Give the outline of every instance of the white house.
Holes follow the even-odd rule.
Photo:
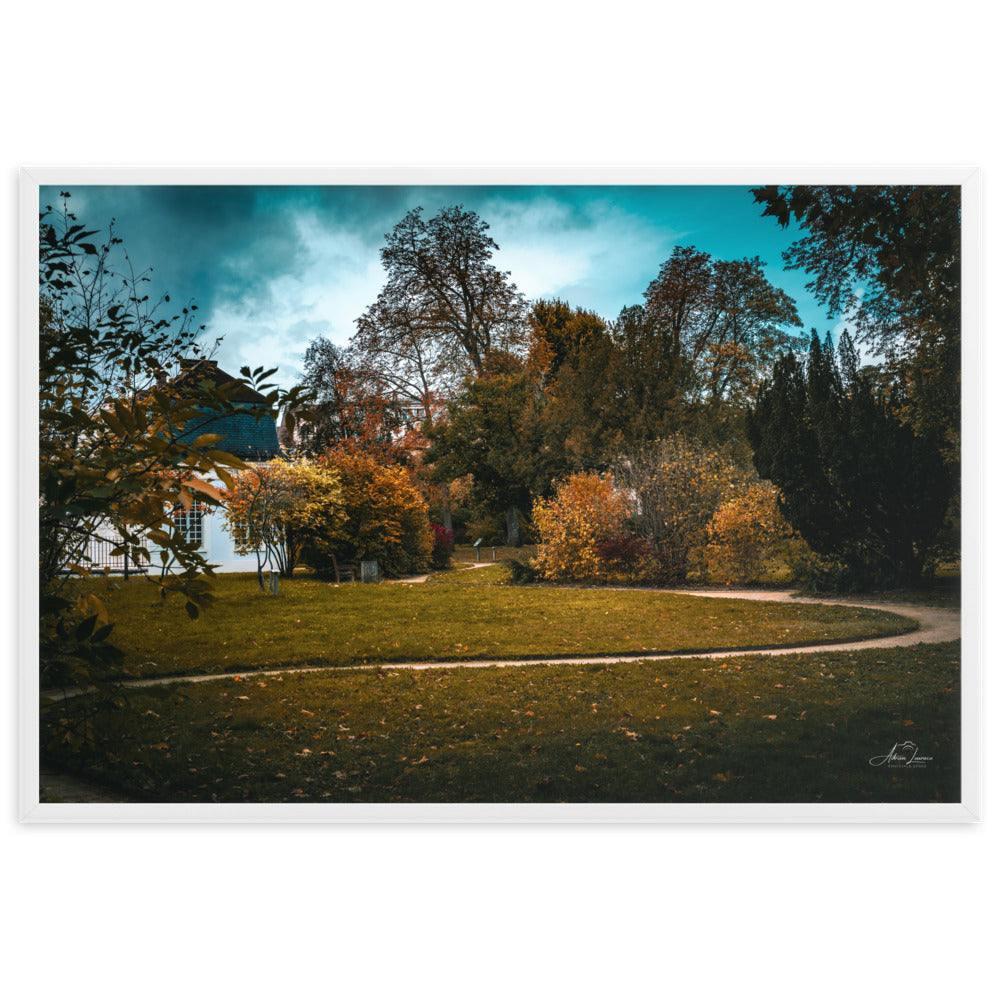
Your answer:
[[[251,464],[269,461],[281,454],[275,422],[267,415],[257,419],[256,414],[267,403],[262,395],[247,387],[231,398],[241,412],[212,417],[200,423],[193,435],[220,434],[224,437],[212,447],[231,454]],[[196,502],[189,512],[180,507],[172,514],[176,524],[189,540],[197,541],[206,561],[214,565],[217,572],[257,572],[256,554],[240,555],[236,553],[221,508],[212,509]],[[107,567],[114,573],[143,571],[142,567],[126,566],[125,556],[110,556],[118,541],[112,528],[99,532],[106,537],[92,541],[88,555],[95,569]],[[209,379],[220,385],[235,380],[214,361],[203,359],[182,364],[182,378]],[[157,551],[151,547],[152,561],[150,569],[155,572],[160,565]]]

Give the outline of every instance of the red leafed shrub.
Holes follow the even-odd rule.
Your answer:
[[[624,576],[631,580],[643,578],[648,575],[655,561],[655,553],[649,543],[631,534],[622,534],[603,541],[597,545],[597,553],[608,574]]]
[[[447,569],[451,563],[451,556],[453,549],[454,532],[445,528],[441,525],[430,523],[433,534],[433,543],[430,558],[430,566],[436,570]]]

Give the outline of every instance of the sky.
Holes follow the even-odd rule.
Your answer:
[[[277,368],[276,382],[289,389],[298,379],[307,345],[319,335],[344,345],[354,332],[355,321],[376,298],[386,278],[378,255],[387,234],[410,209],[421,206],[427,219],[444,207],[461,204],[485,220],[498,246],[494,261],[529,299],[556,297],[612,320],[623,307],[641,302],[644,291],[676,245],[692,245],[719,258],[761,257],[768,279],[795,299],[805,330],[838,330],[839,317],[831,318],[806,288],[807,274],[784,269],[780,253],[800,235],[794,225],[783,231],[773,218],[763,218],[748,188],[740,186],[191,186],[116,186],[71,187],[70,209],[88,229],[105,229],[112,220],[136,269],[153,268],[147,290],[152,300],[169,293],[172,307],[194,301],[208,342],[223,337],[215,356],[222,367],[235,375],[243,365]],[[60,206],[59,187],[41,188],[40,205]]]

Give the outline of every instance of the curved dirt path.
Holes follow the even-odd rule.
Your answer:
[[[413,670],[526,666],[545,663],[574,665],[603,664],[650,660],[722,658],[737,655],[780,655],[908,646],[919,644],[950,641],[961,637],[961,610],[921,605],[795,597],[791,591],[728,591],[657,590],[652,592],[684,594],[688,596],[857,607],[899,614],[918,621],[918,628],[910,632],[871,639],[765,648],[731,647],[708,652],[593,655],[573,657],[547,656],[513,659],[399,662],[371,663],[344,667],[318,666],[289,667],[271,670],[249,670],[205,675],[153,678],[127,682],[126,686],[136,688],[177,683],[197,683],[251,676],[266,676],[323,671],[366,670]]]

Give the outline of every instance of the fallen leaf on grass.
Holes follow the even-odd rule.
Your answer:
[[[774,720],[778,717],[775,715],[765,715],[761,717],[763,718],[773,720]]]

